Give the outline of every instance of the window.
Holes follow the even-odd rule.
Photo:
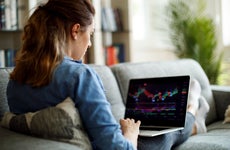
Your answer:
[[[166,43],[169,42],[168,39],[168,34],[167,30],[168,28],[165,22],[164,23],[165,13],[165,7],[168,1],[168,0],[139,0],[132,0],[132,6],[133,14],[131,19],[132,23],[133,40],[138,41],[136,42],[141,42],[146,45],[150,44],[157,48],[167,47]],[[164,41],[167,40],[167,42]]]
[[[230,16],[229,18],[230,10],[230,1],[228,0],[222,0],[221,3],[221,7],[222,23],[222,31],[223,45],[226,46],[230,46]]]

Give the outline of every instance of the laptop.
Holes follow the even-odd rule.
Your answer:
[[[140,119],[141,123],[139,136],[144,136],[151,137],[171,132],[184,129],[185,122],[186,116],[187,104],[189,88],[190,78],[189,74],[188,75],[180,76],[160,77],[154,78],[130,79],[127,96],[125,115],[125,118],[132,118],[136,121]]]

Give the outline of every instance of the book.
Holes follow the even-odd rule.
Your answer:
[[[5,0],[5,29],[7,30],[11,30],[11,0]]]
[[[103,8],[102,9],[102,30],[104,31],[108,31],[112,32],[117,31],[117,26],[115,18],[115,14],[114,13],[113,8],[109,7],[105,7]]]
[[[21,2],[22,0],[0,0],[0,29],[3,30],[17,30],[18,28],[18,3],[19,1]]]
[[[110,66],[116,64],[120,63],[125,62],[125,53],[124,44],[118,43],[119,44],[114,44],[110,46],[109,45],[106,49],[106,65]]]
[[[24,25],[25,25],[25,23],[29,16],[26,8],[26,4],[27,0],[17,0],[17,13],[18,25],[18,29],[23,29]]]
[[[114,44],[114,46],[115,47],[117,52],[116,51],[117,59],[117,63],[120,63],[125,62],[125,48],[123,43],[118,43]]]
[[[6,23],[5,10],[5,1],[4,0],[0,0],[0,29],[2,30],[6,28]]]
[[[123,27],[122,17],[121,10],[118,8],[114,8],[114,11],[113,9],[115,18],[117,29],[117,31],[123,31],[124,30]]]
[[[10,0],[10,19],[11,23],[10,21],[11,26],[11,30],[15,30],[18,29],[18,25],[17,10],[17,0]],[[7,19],[6,21],[8,21]]]
[[[108,46],[106,49],[106,64],[109,66],[113,65],[117,63],[117,59],[116,54],[117,56],[116,52],[116,48],[113,46]]]
[[[102,8],[101,13],[101,20],[102,30],[105,31],[109,31],[110,29],[109,30],[109,25],[107,19],[105,8]]]
[[[13,49],[6,49],[5,51],[4,49],[5,57],[5,67],[11,67],[15,66],[15,59],[16,53],[17,51]]]
[[[1,49],[0,50],[0,68],[6,67],[5,66],[5,50]]]

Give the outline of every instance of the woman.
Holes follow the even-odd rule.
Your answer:
[[[136,147],[138,130],[140,123],[129,119],[125,120],[121,120],[122,131],[112,115],[109,104],[106,100],[101,81],[95,72],[81,61],[87,49],[91,44],[90,38],[94,31],[94,18],[95,11],[91,3],[87,0],[49,0],[45,5],[38,7],[29,19],[24,28],[23,45],[16,58],[16,66],[10,76],[10,80],[7,91],[8,102],[12,113],[21,114],[28,112],[33,112],[50,106],[54,106],[62,101],[68,96],[72,98],[81,115],[93,145],[100,149],[133,149]]]
[[[140,121],[135,122],[133,119],[121,119],[120,126],[115,120],[111,112],[110,105],[107,101],[104,92],[102,82],[96,73],[88,66],[82,63],[82,59],[87,49],[91,44],[90,37],[94,31],[94,19],[95,10],[89,0],[49,0],[46,4],[37,8],[31,16],[24,28],[23,43],[22,47],[16,57],[16,67],[10,75],[10,80],[8,84],[7,92],[8,102],[10,107],[10,111],[17,114],[21,114],[29,112],[34,112],[47,107],[56,105],[61,102],[67,97],[71,97],[78,109],[93,146],[96,149],[104,149],[108,150],[119,149],[137,149],[137,140],[139,131]],[[194,122],[194,117],[189,113],[187,121],[188,126],[184,132],[175,133],[180,135],[178,140],[170,135],[158,136],[165,137],[173,142],[168,148],[187,139],[191,132],[191,127]],[[140,147],[144,141],[149,142],[153,145],[159,143],[158,138],[151,138],[147,139],[140,139]],[[163,142],[168,142],[163,139]]]

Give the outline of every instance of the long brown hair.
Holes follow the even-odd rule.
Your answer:
[[[47,3],[37,8],[28,20],[27,24],[25,25],[22,40],[23,41],[22,48],[19,50],[15,59],[16,65],[13,71],[10,75],[10,79],[17,81],[19,83],[25,84],[29,84],[34,87],[38,87],[46,85],[51,81],[53,71],[58,64],[62,61],[65,54],[64,50],[68,48],[67,42],[71,29],[74,24],[79,23],[82,27],[86,27],[92,23],[92,20],[95,13],[94,7],[92,5],[89,0],[49,0]]]

